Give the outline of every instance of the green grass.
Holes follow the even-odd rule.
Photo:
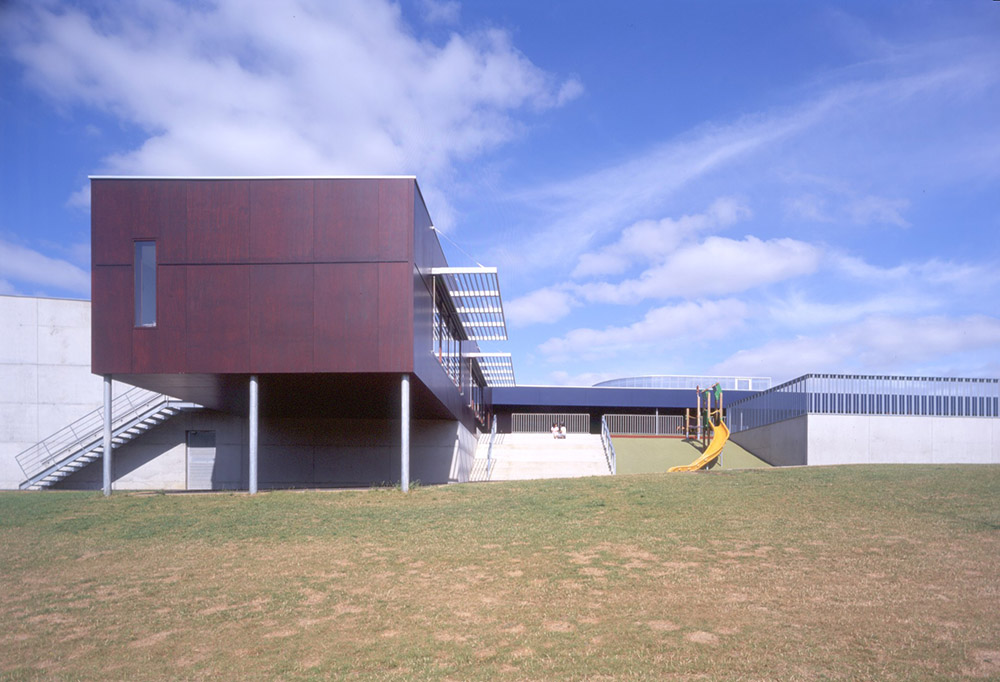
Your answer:
[[[619,436],[613,439],[616,455],[617,474],[652,473],[666,472],[670,467],[689,464],[700,457],[702,450],[697,446],[697,442],[678,438],[640,438]],[[724,446],[721,469],[729,469],[765,468],[771,466],[731,441]]]
[[[1000,677],[1000,467],[949,465],[777,469],[427,487],[406,494],[393,490],[188,495],[63,493],[0,493],[0,678],[5,679],[645,679],[926,680]]]

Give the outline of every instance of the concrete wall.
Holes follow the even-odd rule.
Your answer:
[[[1000,419],[983,418],[904,416],[839,415],[808,415],[808,464],[813,465],[860,463],[1000,463]]]
[[[806,465],[807,461],[807,447],[809,442],[807,436],[807,416],[801,416],[764,426],[732,434],[731,440],[755,456],[774,466]]]
[[[397,420],[306,419],[262,420],[258,448],[259,488],[390,485],[398,483],[400,474],[399,441],[401,427]],[[186,435],[189,430],[216,431],[216,454],[212,482],[213,489],[246,489],[248,485],[247,423],[245,418],[206,410],[179,414],[135,441],[115,450],[113,462],[113,488],[117,490],[138,489],[182,490],[187,488],[187,460]],[[477,437],[456,421],[433,420],[414,420],[411,424],[411,480],[429,484],[468,481],[477,445]],[[101,486],[102,468],[99,460],[64,480],[59,488],[96,489]]]
[[[89,301],[12,296],[2,295],[0,299],[0,489],[16,489],[24,478],[15,458],[17,454],[100,406],[102,402],[102,379],[90,372],[90,351],[91,317]],[[116,383],[115,393],[122,388]]]

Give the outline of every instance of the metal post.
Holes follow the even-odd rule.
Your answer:
[[[258,380],[256,375],[251,375],[249,386],[249,494],[256,494],[258,490]]]
[[[410,466],[410,405],[409,374],[403,374],[401,384],[401,490],[406,493],[409,488]]]
[[[102,455],[103,463],[103,496],[110,496],[111,492],[112,466],[112,451],[113,447],[112,438],[112,375],[104,375],[103,380],[103,451]]]
[[[696,396],[697,400],[696,407],[696,418],[697,424],[696,433],[696,437],[700,442],[702,439],[702,421],[701,398],[700,386],[696,388]]]

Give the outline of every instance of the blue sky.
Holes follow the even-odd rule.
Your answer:
[[[810,371],[1000,377],[1000,2],[961,0],[894,2],[525,2],[235,0],[124,2],[12,1],[0,10],[0,293],[89,297],[89,174],[202,175],[416,174],[452,264],[498,265],[511,340],[489,349],[512,351],[518,383],[587,383],[627,375],[721,373],[787,379]]]

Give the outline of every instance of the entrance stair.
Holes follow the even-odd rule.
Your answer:
[[[554,439],[551,434],[517,434],[497,434],[492,447],[490,466],[486,466],[486,446],[481,443],[473,469],[473,480],[525,480],[549,478],[564,478],[607,475],[611,474],[600,435],[580,434],[569,434],[563,439]]]

